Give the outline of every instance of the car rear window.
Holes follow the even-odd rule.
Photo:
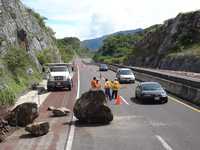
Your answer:
[[[119,74],[124,75],[131,75],[132,73],[132,71],[130,70],[121,70],[120,69]]]
[[[160,90],[161,89],[161,85],[157,84],[144,84],[146,85],[142,85],[142,90],[146,91],[155,90]]]

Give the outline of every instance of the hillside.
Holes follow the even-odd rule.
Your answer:
[[[116,45],[114,41],[109,38],[105,40],[111,42],[105,42],[104,44],[98,53],[95,58],[96,60],[100,60],[118,63],[124,63],[128,65],[156,68],[176,70],[190,71],[195,72],[200,72],[200,15],[200,11],[193,11],[195,12],[182,13],[175,17],[164,22],[164,24],[156,25],[145,29],[143,33],[137,34],[130,38],[134,39],[127,45],[123,45],[128,40],[122,40],[118,42],[118,45],[122,44],[124,49],[129,48],[128,53],[124,53],[123,59],[119,61],[115,61],[119,56],[115,57],[119,50],[115,50],[110,54],[105,51],[112,51],[112,47]],[[115,38],[119,40],[120,38],[115,36]],[[114,60],[111,59],[114,55]],[[109,44],[109,49],[107,48]]]
[[[110,36],[115,35],[122,34],[120,35],[134,34],[138,32],[142,31],[142,29],[136,29],[134,30],[120,31],[112,34],[103,36],[98,38],[86,40],[82,41],[81,45],[83,45],[81,46],[89,49],[92,51],[96,51],[103,45],[103,41]]]
[[[26,7],[18,0],[0,0],[0,63],[0,104],[10,104],[14,103],[15,97],[25,90],[33,83],[41,80],[41,64],[49,62],[57,62],[61,61],[61,57],[58,49],[55,42],[54,33],[50,28],[46,26],[44,20],[46,19],[35,12],[31,9]]]

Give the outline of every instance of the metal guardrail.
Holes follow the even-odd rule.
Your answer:
[[[115,71],[119,68],[121,68],[125,67],[131,69],[135,72],[136,78],[137,80],[144,81],[155,81],[160,83],[164,86],[167,91],[185,100],[187,100],[194,104],[198,106],[200,106],[200,81],[193,80],[184,78],[185,77],[181,77],[158,72],[148,69],[133,67],[121,65],[113,64],[108,64],[110,69],[114,71]]]
[[[152,75],[156,77],[157,77],[168,80],[173,81],[178,83],[182,83],[183,84],[191,87],[198,88],[200,89],[200,80],[196,80],[191,78],[183,77],[179,75],[168,74],[164,73],[158,72],[155,70],[148,69],[136,67],[127,66],[123,65],[111,64],[108,66],[124,67],[132,69],[133,71],[137,71],[138,72],[147,74]]]

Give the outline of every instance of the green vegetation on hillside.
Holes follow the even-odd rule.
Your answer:
[[[14,104],[16,96],[17,97],[21,93],[27,89],[32,83],[37,82],[41,80],[41,76],[39,72],[36,68],[36,66],[29,55],[28,54],[24,49],[21,49],[11,48],[4,57],[0,59],[1,66],[0,71],[0,105],[10,104]],[[32,75],[28,74],[28,69],[30,69],[33,71]]]
[[[84,48],[81,47],[80,44],[81,43],[79,39],[74,37],[65,37],[67,38],[59,39],[57,41],[57,47],[59,48],[61,55],[62,59],[64,62],[68,62],[73,59],[74,55],[79,55],[81,57],[92,57],[92,55],[89,51],[88,49]]]
[[[94,56],[94,60],[102,62],[111,63],[120,63],[124,62],[127,58],[127,56],[131,53],[134,48],[134,44],[142,38],[141,34],[137,33],[139,34],[132,35],[132,34],[125,35],[121,34],[109,36],[108,38],[104,40],[103,45],[99,50],[97,54]]]

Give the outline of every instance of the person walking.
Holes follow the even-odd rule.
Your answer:
[[[115,78],[112,84],[112,99],[116,99],[118,95],[118,92],[120,88],[120,84],[117,78]]]
[[[110,100],[111,102],[112,99],[110,91],[111,87],[111,82],[107,79],[105,79],[105,82],[104,86],[106,98]]]

